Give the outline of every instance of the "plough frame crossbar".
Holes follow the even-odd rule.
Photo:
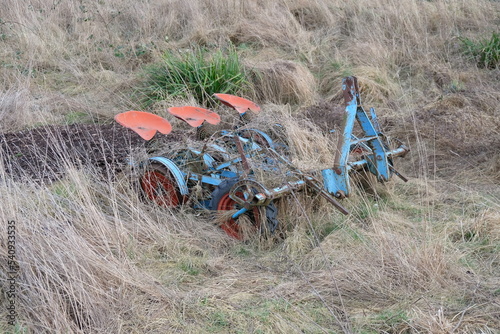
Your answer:
[[[394,169],[393,162],[394,157],[404,157],[410,149],[401,144],[397,149],[390,149],[386,136],[382,133],[374,108],[366,112],[362,106],[356,77],[343,78],[342,86],[345,108],[342,127],[333,167],[317,171],[314,175],[322,176],[322,180],[297,168],[284,156],[277,152],[278,148],[283,149],[286,145],[274,142],[271,136],[258,129],[219,130],[211,135],[212,142],[205,141],[202,149],[186,148],[165,156],[150,157],[143,165],[146,170],[140,181],[148,186],[148,198],[156,203],[166,203],[166,206],[179,203],[192,203],[193,207],[214,210],[235,210],[231,217],[220,225],[228,235],[239,239],[243,238],[237,219],[240,215],[247,214],[257,227],[261,224],[256,222],[261,215],[258,208],[264,208],[270,232],[274,231],[278,223],[276,216],[277,211],[274,201],[293,192],[307,187],[323,197],[343,214],[349,213],[337,200],[351,195],[350,174],[356,171],[365,170],[374,174],[379,182],[387,182],[394,174],[406,182],[406,178]],[[219,115],[206,109],[191,107],[174,107],[168,109],[172,115],[199,129],[207,122],[217,124],[220,120]],[[268,187],[255,179],[255,165],[251,166],[250,160],[259,162],[257,167],[267,171],[274,172],[286,166],[286,176],[288,181],[277,187]],[[224,104],[236,110],[241,114],[260,111],[260,107],[251,101],[226,94],[214,95]],[[148,121],[147,129],[158,130],[165,133],[169,125],[168,121],[158,116],[151,117],[140,114]],[[126,112],[115,117],[118,122],[143,135],[143,130],[136,121],[127,123],[122,120],[137,116],[136,112]],[[355,136],[353,132],[356,121],[359,125],[362,133],[360,137]],[[159,119],[164,128],[156,128],[151,122]],[[164,200],[167,194],[175,195],[175,201]],[[200,185],[205,190],[202,198],[198,190]],[[195,200],[188,200],[196,196]]]

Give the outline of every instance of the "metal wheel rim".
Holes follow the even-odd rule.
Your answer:
[[[176,207],[180,204],[180,200],[177,191],[176,187],[172,179],[168,176],[160,172],[155,170],[145,172],[141,179],[141,187],[145,194],[148,199],[154,202],[158,205],[164,207]]]
[[[221,228],[230,236],[239,240],[242,240],[244,236],[243,235],[241,227],[234,218],[230,218],[221,224]],[[225,194],[219,202],[217,206],[217,210],[222,211],[226,211],[230,210],[239,209],[239,205],[235,201],[229,197],[229,194]],[[255,223],[254,227],[258,230],[260,223],[260,212],[258,207],[254,207],[252,210],[253,216],[253,220]],[[237,196],[243,196],[243,193],[236,193]]]

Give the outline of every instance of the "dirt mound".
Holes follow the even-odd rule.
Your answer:
[[[311,106],[304,109],[299,115],[311,121],[324,131],[327,132],[334,129],[337,130],[342,126],[345,108],[342,104],[335,103],[330,101],[322,100]]]
[[[81,166],[93,166],[104,173],[116,172],[123,168],[127,157],[133,148],[144,147],[147,143],[132,131],[116,124],[101,125],[95,124],[75,124],[64,126],[48,126],[12,133],[0,134],[0,146],[2,150],[0,154],[6,172],[15,179],[22,179],[28,177],[37,181],[50,182],[58,179],[63,176],[68,165]]]

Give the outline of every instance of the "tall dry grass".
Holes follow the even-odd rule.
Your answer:
[[[283,239],[242,243],[229,239],[217,229],[209,215],[188,209],[172,212],[139,202],[127,174],[104,180],[91,168],[78,169],[63,158],[60,163],[66,166],[66,178],[49,185],[40,185],[26,177],[24,182],[15,181],[0,168],[0,332],[12,331],[6,320],[7,221],[16,220],[18,271],[16,297],[18,332],[140,333],[144,332],[367,333],[493,333],[499,328],[499,219],[498,106],[500,101],[498,71],[480,69],[462,57],[458,36],[481,38],[498,29],[499,2],[483,0],[453,1],[382,0],[349,2],[313,0],[273,1],[158,1],[134,2],[122,0],[112,2],[72,1],[0,2],[0,132],[6,132],[53,123],[63,124],[80,114],[107,119],[123,110],[140,107],[130,96],[141,77],[141,66],[158,61],[164,49],[186,50],[193,44],[218,49],[232,42],[249,70],[262,72],[253,78],[257,102],[287,104],[262,108],[276,115],[286,110],[286,119],[322,99],[341,105],[340,80],[344,75],[357,75],[366,105],[377,107],[385,130],[411,145],[412,153],[398,165],[412,179],[406,184],[396,180],[382,188],[360,189],[344,203],[353,214],[343,218],[315,194],[298,193],[279,203]],[[310,157],[328,142],[318,129],[313,137],[302,130],[322,125],[321,116],[315,126],[302,119],[293,137],[297,156]],[[318,162],[328,162],[328,148]],[[154,111],[165,114],[161,104]]]
[[[495,14],[499,12],[496,3],[488,1],[448,1],[424,2],[411,0],[399,1],[360,1],[353,5],[338,1],[309,1],[199,1],[187,3],[180,1],[154,1],[138,4],[120,0],[112,4],[87,2],[50,4],[42,1],[32,1],[29,5],[4,3],[2,10],[2,41],[5,66],[32,76],[36,76],[51,87],[70,90],[98,85],[114,97],[115,103],[122,98],[117,89],[126,87],[134,79],[129,75],[137,66],[158,58],[162,51],[169,48],[182,49],[194,43],[214,48],[229,43],[240,46],[250,62],[258,68],[265,67],[266,62],[277,59],[302,62],[320,77],[320,92],[335,97],[340,78],[348,73],[356,73],[365,84],[370,97],[383,103],[401,97],[401,88],[405,88],[407,94],[426,94],[434,92],[429,87],[428,72],[451,72],[451,66],[457,61],[458,36],[480,36],[496,29]],[[300,101],[313,87],[306,87],[304,92],[297,92]],[[286,86],[290,79],[286,78],[280,86]]]

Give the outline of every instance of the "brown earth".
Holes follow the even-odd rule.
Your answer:
[[[345,108],[341,103],[332,102],[324,100],[321,100],[315,104],[303,110],[299,115],[305,118],[310,120],[314,123],[321,129],[326,132],[333,130],[338,130],[342,125]]]
[[[153,145],[154,141],[147,142],[134,132],[115,123],[113,124],[76,124],[63,126],[59,125],[45,126],[13,133],[0,134],[1,159],[6,173],[16,180],[21,180],[26,178],[40,182],[52,182],[62,177],[69,166],[79,167],[92,166],[105,176],[111,176],[120,171],[127,165],[127,159],[134,149],[147,149]],[[167,137],[156,134],[155,141],[175,141],[179,136],[172,134]]]
[[[92,124],[75,124],[66,126],[53,125],[12,133],[8,133],[0,135],[3,162],[6,173],[15,179],[28,178],[44,182],[54,181],[64,175],[68,164],[75,166],[94,166],[103,173],[111,168],[115,170],[123,167],[126,158],[130,153],[132,148],[145,145],[145,141],[132,131],[115,124],[104,125]]]

